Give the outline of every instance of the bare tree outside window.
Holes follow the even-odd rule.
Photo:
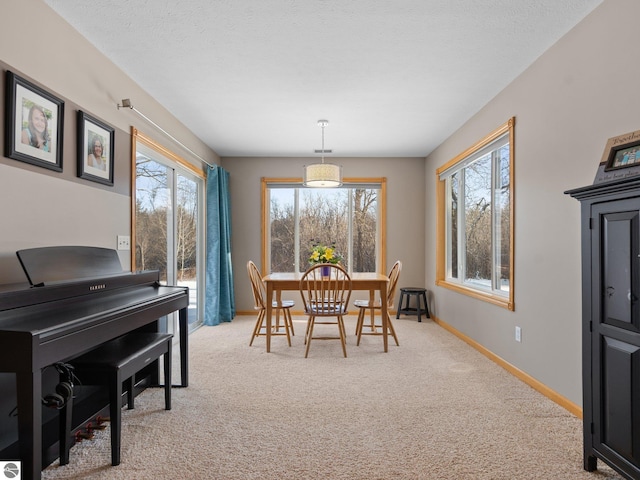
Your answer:
[[[465,275],[466,281],[488,286],[490,289],[493,269],[491,252],[492,244],[492,173],[491,155],[486,155],[465,169],[465,206],[464,210],[465,220],[465,242],[466,246]]]
[[[167,167],[149,159],[138,158],[136,164],[136,236],[135,240],[136,256],[136,270],[159,270],[161,281],[167,282],[167,270],[166,266],[167,254],[167,220],[170,209],[170,200],[167,196],[168,189],[167,182]]]
[[[514,117],[471,147],[436,170],[439,180],[437,197],[439,217],[442,221],[437,222],[437,254],[436,284],[512,310],[514,309],[513,274],[514,237],[513,232],[513,188],[513,147],[515,119]]]
[[[314,244],[333,245],[343,258],[341,264],[355,272],[376,272],[377,258],[376,242],[379,235],[378,208],[379,190],[375,188],[363,188],[347,187],[323,189],[315,189],[292,187],[270,189],[269,221],[270,243],[269,247],[271,272],[305,271],[309,265],[309,255]]]
[[[173,203],[167,183],[168,179],[167,167],[150,159],[138,158],[136,165],[136,236],[135,240],[136,256],[136,269],[140,270],[159,269],[162,282],[167,280],[167,232],[171,232]],[[175,254],[177,281],[195,280],[196,266],[197,185],[185,177],[177,176],[177,194],[175,210],[177,223],[175,235],[176,245]]]

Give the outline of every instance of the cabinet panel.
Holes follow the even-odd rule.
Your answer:
[[[640,324],[638,289],[640,253],[638,240],[639,230],[639,212],[635,211],[604,213],[601,220],[602,232],[602,243],[601,250],[603,293],[603,310],[602,321],[638,332]]]
[[[600,412],[602,417],[598,423],[601,428],[597,428],[595,434],[595,444],[602,443],[623,457],[635,463],[640,465],[640,431],[633,428],[633,420],[640,418],[640,404],[638,396],[640,392],[640,378],[638,374],[640,366],[640,347],[610,338],[602,337],[602,396]]]

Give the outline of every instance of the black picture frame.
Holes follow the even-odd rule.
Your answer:
[[[5,109],[5,156],[17,160],[35,165],[59,172],[63,170],[62,159],[63,145],[64,101],[51,93],[10,71],[6,71]]]
[[[78,177],[106,185],[113,186],[114,172],[114,147],[115,143],[114,134],[114,129],[104,122],[82,111],[78,111],[78,119],[77,124],[78,128],[77,163],[77,173]],[[100,148],[98,144],[101,144],[101,152],[98,152],[94,147]],[[95,156],[100,153],[99,158]]]
[[[606,160],[605,171],[608,171],[640,166],[640,140],[637,139],[633,141],[621,144],[610,146],[608,156]]]

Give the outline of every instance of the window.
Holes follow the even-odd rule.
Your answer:
[[[513,223],[514,163],[513,148],[515,117],[473,146],[437,170],[438,186],[437,227],[438,231],[436,284],[470,295],[513,310],[513,256],[514,248]]]
[[[386,179],[346,180],[342,186],[337,188],[303,188],[300,180],[268,179],[262,178],[263,209],[262,264],[264,273],[279,272],[302,272],[307,270],[309,253],[314,243],[318,242],[328,245],[334,245],[343,258],[342,263],[350,272],[381,272],[385,265],[385,240]]]

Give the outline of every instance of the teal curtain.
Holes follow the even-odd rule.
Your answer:
[[[233,284],[233,275],[231,257],[231,232],[230,209],[230,197],[228,184],[229,174],[219,166],[209,167],[207,178],[206,198],[207,206],[207,224],[205,310],[204,324],[210,326],[217,325],[222,322],[230,322],[235,316],[235,298]]]

